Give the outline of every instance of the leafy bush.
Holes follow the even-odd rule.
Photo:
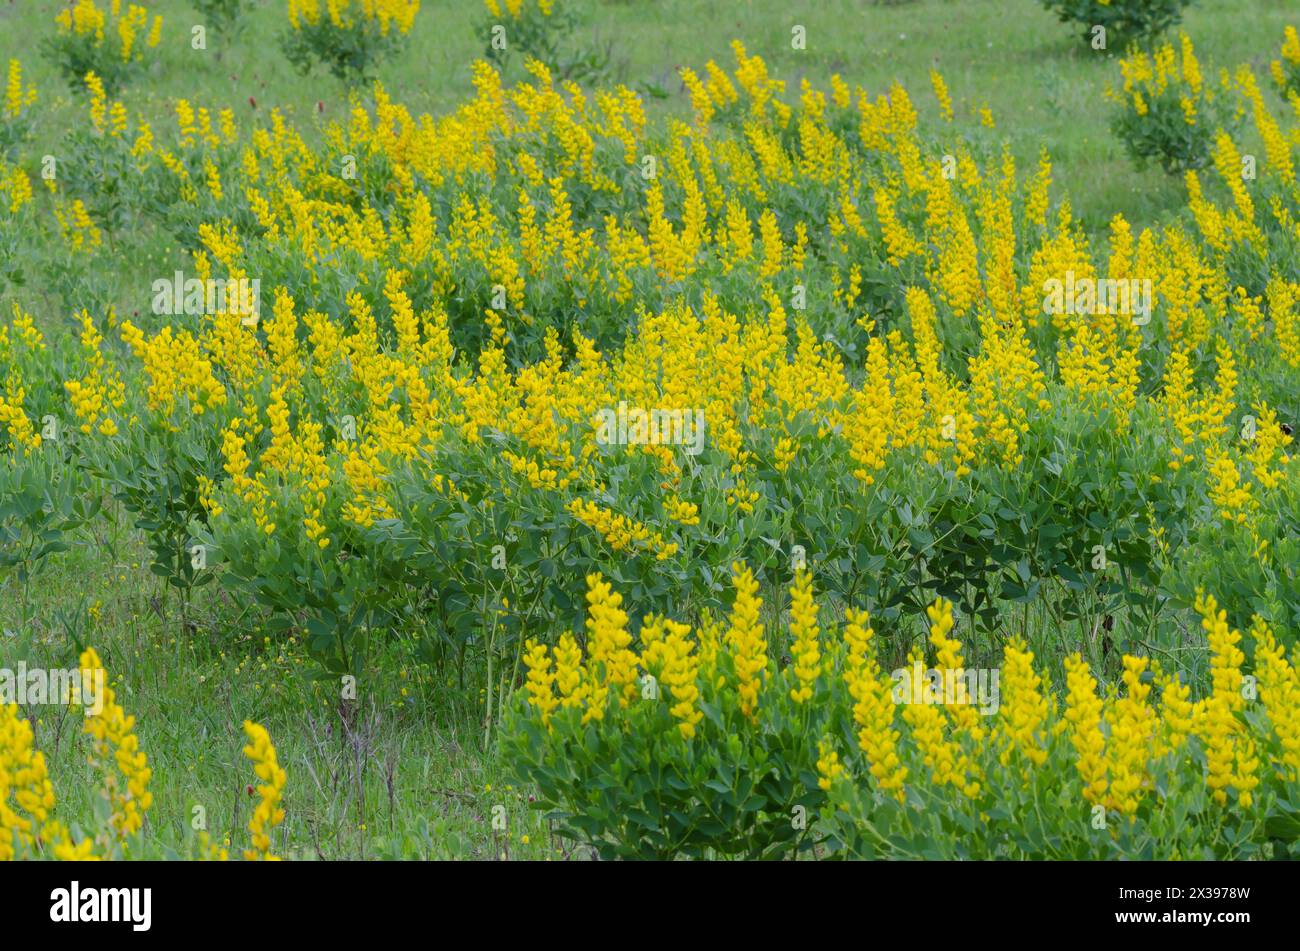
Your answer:
[[[557,9],[557,0],[484,0],[489,16],[479,24],[480,33],[487,38],[485,53],[487,60],[504,69],[512,62],[532,59],[544,64],[562,78],[580,81],[594,81],[604,77],[608,69],[612,45],[602,50],[576,46],[572,41],[580,19],[570,5],[564,4]]]
[[[289,0],[288,9],[291,28],[281,35],[281,46],[289,62],[305,75],[317,65],[322,65],[335,77],[349,84],[359,83],[372,75],[379,63],[404,48],[415,17],[419,9],[419,0],[344,0],[323,5],[321,0]]]
[[[162,16],[154,16],[150,24],[148,9],[140,5],[130,3],[122,13],[119,3],[113,2],[107,14],[100,9],[95,0],[76,0],[75,4],[56,15],[57,34],[42,42],[46,55],[62,73],[73,91],[81,91],[86,74],[93,72],[99,76],[110,96],[120,90],[146,64],[146,50],[156,49],[161,36]]]
[[[1218,91],[1204,80],[1189,36],[1181,33],[1181,51],[1177,54],[1171,44],[1165,43],[1152,54],[1134,49],[1120,63],[1123,80],[1122,90],[1108,89],[1108,97],[1120,107],[1111,127],[1132,159],[1140,167],[1156,161],[1168,175],[1199,168],[1209,163],[1214,137],[1233,121],[1233,114],[1225,83]]]
[[[825,800],[816,783],[817,753],[805,737],[822,735],[835,708],[826,682],[820,679],[819,631],[807,573],[800,575],[793,590],[791,664],[779,673],[770,662],[754,575],[736,565],[736,597],[727,627],[706,623],[696,640],[687,626],[655,615],[644,619],[634,652],[621,597],[597,574],[588,578],[586,652],[570,634],[562,637],[552,653],[531,639],[525,649],[527,699],[506,726],[501,747],[522,780],[538,788],[537,808],[552,810],[559,830],[610,858],[655,858],[731,856],[773,859],[814,845],[810,823]]]
[[[228,40],[242,28],[244,19],[253,7],[253,0],[193,0],[193,5],[205,19],[205,25],[215,28],[216,32]]]
[[[1148,40],[1180,22],[1184,11],[1193,0],[1041,0],[1044,7],[1057,15],[1062,22],[1071,22],[1081,26],[1084,38],[1092,41],[1094,28],[1100,26],[1106,29],[1108,47],[1121,47],[1131,42]]]

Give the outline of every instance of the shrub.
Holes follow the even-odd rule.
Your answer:
[[[379,63],[405,47],[409,33],[419,8],[419,0],[343,0],[322,5],[321,0],[289,0],[288,10],[291,28],[281,35],[281,46],[287,58],[301,73],[308,74],[318,63],[340,80],[350,84],[358,83],[371,76]]]
[[[252,0],[193,0],[193,5],[205,19],[205,25],[214,28],[216,32],[228,38],[241,29],[245,18],[253,6]]]
[[[119,3],[114,0],[107,14],[92,0],[76,0],[75,5],[56,16],[57,34],[43,41],[46,54],[61,72],[74,91],[80,91],[86,74],[93,72],[99,76],[110,95],[115,93],[146,64],[146,51],[157,47],[161,36],[162,16],[154,16],[150,24],[148,9],[132,3],[122,12]]]
[[[1145,41],[1163,32],[1181,21],[1184,10],[1191,4],[1192,0],[1041,0],[1044,7],[1055,13],[1062,22],[1072,22],[1081,26],[1084,38],[1092,41],[1095,27],[1104,27],[1107,47],[1122,46],[1134,41]]]
[[[592,81],[603,77],[608,70],[611,46],[601,50],[575,46],[572,41],[579,19],[569,5],[557,8],[556,0],[484,0],[489,16],[480,25],[480,32],[487,37],[485,56],[491,62],[503,68],[517,58],[538,60],[552,69],[562,78],[583,81]]]
[[[1234,118],[1226,96],[1227,82],[1221,79],[1219,91],[1205,81],[1189,37],[1181,33],[1181,51],[1176,53],[1172,44],[1165,43],[1152,54],[1134,49],[1120,63],[1124,83],[1121,90],[1108,89],[1107,96],[1121,109],[1113,119],[1112,128],[1132,160],[1140,167],[1155,161],[1169,174],[1200,168],[1208,164],[1215,135]]]
[[[538,788],[538,808],[553,810],[558,829],[610,858],[661,858],[736,855],[752,858],[776,857],[812,846],[810,822],[825,800],[815,781],[817,752],[803,737],[822,735],[835,708],[830,679],[821,677],[821,642],[809,575],[801,573],[793,589],[791,664],[779,672],[769,660],[757,583],[747,568],[734,567],[735,600],[727,626],[705,623],[694,638],[689,627],[655,615],[644,619],[634,652],[621,597],[597,574],[588,578],[586,652],[572,636],[564,635],[552,651],[531,640],[526,647],[526,697],[502,736],[503,750],[522,779]]]

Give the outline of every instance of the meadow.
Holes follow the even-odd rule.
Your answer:
[[[104,670],[110,694],[22,701],[0,713],[0,858],[568,859],[573,858],[1284,858],[1300,849],[1300,470],[1292,435],[1300,420],[1300,19],[1287,2],[1200,0],[1135,53],[1117,38],[1103,50],[1031,0],[781,3],[351,0],[333,28],[326,0],[94,2],[0,4],[0,436],[0,670]]]

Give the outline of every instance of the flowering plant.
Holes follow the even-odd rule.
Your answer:
[[[420,4],[418,0],[287,0],[290,28],[281,35],[281,47],[288,61],[304,75],[317,65],[322,65],[335,77],[347,83],[358,83],[370,76],[379,63],[404,48]]]
[[[1170,175],[1202,167],[1209,162],[1215,134],[1231,124],[1233,113],[1226,96],[1228,85],[1226,74],[1220,78],[1217,91],[1214,84],[1205,82],[1190,39],[1184,32],[1180,37],[1180,49],[1177,53],[1171,43],[1164,43],[1152,53],[1134,49],[1120,63],[1123,81],[1121,90],[1108,89],[1107,96],[1121,108],[1113,120],[1113,130],[1132,159],[1141,167],[1155,161]]]
[[[23,81],[21,62],[13,58],[8,63],[3,101],[0,105],[0,162],[11,157],[16,146],[30,137],[34,116],[34,105],[37,99],[37,92],[34,85]]]
[[[123,8],[121,0],[110,0],[106,11],[94,0],[77,0],[73,5],[56,16],[57,33],[43,42],[46,53],[63,74],[74,91],[80,91],[86,74],[92,72],[99,76],[109,94],[114,94],[147,63],[147,51],[157,47],[161,37],[162,17],[158,14],[151,19],[147,7],[132,3]]]
[[[878,658],[878,636],[867,613],[848,608],[839,631],[823,631],[806,572],[792,584],[785,667],[772,664],[752,574],[736,566],[736,601],[726,625],[706,620],[694,636],[688,626],[652,615],[633,636],[620,598],[598,575],[589,579],[585,648],[568,633],[551,649],[531,641],[526,649],[527,680],[502,744],[519,775],[539,789],[537,808],[549,810],[562,831],[608,857],[772,856],[802,848],[837,856],[880,858],[1237,858],[1293,855],[1300,838],[1293,802],[1300,775],[1300,683],[1267,623],[1253,622],[1259,689],[1242,674],[1241,638],[1211,596],[1197,596],[1211,650],[1212,690],[1203,698],[1146,657],[1124,656],[1121,692],[1101,694],[1089,664],[1076,653],[1064,660],[1066,691],[1058,696],[1021,638],[1009,640],[995,669],[968,667],[950,603],[940,598],[928,608],[929,636],[909,649],[907,667],[887,673]]]
[[[1280,51],[1281,59],[1271,61],[1270,66],[1271,74],[1278,88],[1284,96],[1291,97],[1300,96],[1300,36],[1294,26],[1288,25],[1285,29],[1283,44]]]

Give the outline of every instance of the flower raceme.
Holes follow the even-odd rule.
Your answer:
[[[80,665],[84,679],[87,672],[104,684],[100,689],[102,696],[94,699],[102,708],[100,712],[87,717],[83,731],[92,738],[93,758],[104,778],[104,793],[111,809],[110,830],[120,841],[141,832],[145,814],[153,804],[153,794],[148,788],[152,773],[145,753],[139,749],[139,743],[134,731],[135,717],[127,714],[116,700],[115,692],[107,683],[103,666],[94,648],[87,648],[80,657]],[[87,699],[78,696],[73,698],[76,703],[84,703]]]
[[[243,853],[246,860],[276,861],[277,857],[271,853],[271,833],[285,819],[285,810],[280,806],[287,778],[285,771],[279,766],[276,751],[265,727],[250,721],[244,721],[244,731],[250,741],[244,748],[244,754],[252,761],[256,775],[261,782],[257,789],[259,798],[249,823],[251,847]]]
[[[31,109],[37,99],[37,91],[34,85],[23,82],[22,67],[19,60],[12,59],[8,62],[4,98],[0,106],[0,121],[11,122],[18,120]]]

